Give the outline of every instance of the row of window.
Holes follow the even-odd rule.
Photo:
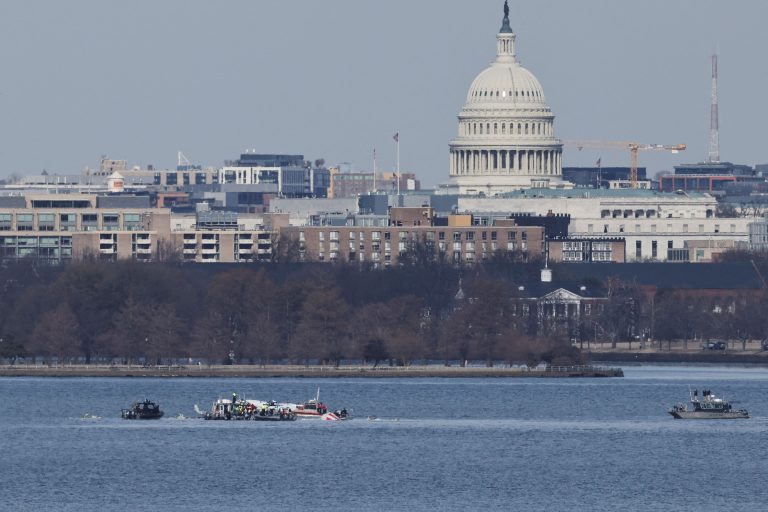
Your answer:
[[[575,251],[563,251],[563,261],[570,262],[588,261],[588,253],[579,250]],[[612,253],[609,251],[593,251],[591,254],[591,261],[596,262],[608,262],[612,261]]]
[[[95,213],[84,213],[80,214],[70,213],[62,213],[58,214],[50,213],[16,213],[15,218],[15,229],[19,231],[52,231],[56,230],[67,231],[77,231],[79,226],[83,231],[98,230],[119,230],[121,214],[105,213],[101,214]],[[141,214],[135,213],[123,213],[122,218],[124,230],[131,230],[142,229]],[[0,231],[9,231],[14,229],[13,214],[9,213],[0,213]],[[35,216],[38,221],[35,223]],[[78,215],[80,218],[78,224]]]
[[[507,123],[502,123],[494,122],[492,125],[489,121],[485,123],[469,122],[462,123],[463,131],[463,135],[507,135]],[[509,122],[509,135],[551,135],[551,125],[548,123],[537,122],[516,123]]]
[[[634,224],[634,233],[643,233],[643,225],[639,224]],[[619,224],[617,233],[629,232],[625,224]],[[698,224],[698,233],[704,233],[708,232],[705,224]],[[605,233],[613,232],[611,226],[608,224],[604,224],[602,232]],[[715,224],[713,228],[713,233],[719,233],[723,232],[720,224]],[[673,224],[666,224],[666,232],[671,233],[675,232]],[[689,232],[689,224],[682,224],[680,232],[687,233]],[[729,233],[736,233],[736,224],[729,224]],[[650,233],[657,233],[657,225],[655,224],[650,225]],[[588,234],[594,232],[594,224],[588,224],[587,229]]]
[[[460,241],[463,239],[467,241],[474,241],[476,236],[476,231],[463,231],[465,232],[453,231],[452,236],[454,241]],[[382,239],[382,233],[384,240],[392,240],[392,232],[388,231],[371,231],[371,240],[377,241]],[[438,232],[430,231],[425,233],[427,241],[434,241],[437,235],[437,240],[446,240],[446,231],[440,231]],[[414,232],[401,231],[397,233],[397,238],[402,241],[410,239],[418,240],[419,233]],[[490,240],[494,241],[498,240],[499,231],[482,231],[479,236],[483,241],[488,240],[490,235]],[[354,240],[365,241],[365,232],[361,231],[357,233],[353,231],[348,231],[348,240]],[[327,233],[327,239],[331,241],[336,241],[340,240],[340,231],[331,231]],[[506,236],[507,240],[516,240],[518,231],[506,231]],[[299,241],[303,242],[307,240],[305,231],[299,231]],[[318,234],[318,238],[321,242],[326,240],[326,232],[320,231]],[[520,240],[528,240],[528,233],[525,231],[520,231]]]
[[[491,90],[473,91],[470,97],[477,98],[495,97],[508,98],[541,98],[540,92],[534,89],[534,90],[523,91],[515,90],[516,91],[508,90]]]

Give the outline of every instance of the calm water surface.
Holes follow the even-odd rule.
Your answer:
[[[626,366],[624,379],[287,379],[0,378],[0,510],[87,510],[315,510],[330,506],[337,510],[623,510],[768,510],[768,370],[732,367]],[[312,397],[320,385],[322,399],[332,407],[352,409],[356,419],[346,422],[299,421],[290,423],[208,422],[194,418],[193,405],[209,408],[211,400],[235,392],[253,398],[297,401]],[[751,420],[704,422],[674,420],[665,412],[672,404],[687,400],[689,388],[709,388],[751,411]],[[119,418],[120,409],[145,396],[160,402],[167,416],[159,421],[126,421]],[[82,419],[86,412],[101,419]],[[175,419],[180,412],[191,419]]]

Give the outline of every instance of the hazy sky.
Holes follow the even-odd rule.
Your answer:
[[[110,1],[106,0],[4,0],[0,6],[0,176],[41,172],[78,173],[86,166],[97,167],[101,153],[138,165],[173,166],[179,149],[194,162],[217,166],[250,147],[260,152],[303,153],[307,159],[325,158],[327,163],[350,162],[355,169],[371,169],[372,149],[376,147],[380,169],[393,169],[395,162],[394,132],[401,133],[401,167],[418,173],[428,186],[448,179],[448,142],[457,132],[456,118],[472,79],[495,58],[495,35],[501,24],[503,1],[497,0],[157,0]],[[654,172],[678,163],[702,161],[708,152],[711,52],[719,47],[721,159],[750,164],[767,162],[768,77],[765,28],[768,6],[765,0],[645,0],[641,2],[610,0],[512,0],[510,19],[517,36],[518,58],[539,78],[555,117],[555,134],[562,139],[634,140],[643,143],[687,143],[689,150],[683,154],[641,153],[640,162]],[[629,165],[629,155],[625,151],[565,150],[564,165],[592,165],[600,155],[604,165]]]

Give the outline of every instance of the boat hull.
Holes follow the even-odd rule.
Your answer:
[[[745,411],[714,412],[692,411],[682,411],[672,410],[668,412],[676,419],[699,419],[703,420],[720,419],[749,419],[749,414]]]

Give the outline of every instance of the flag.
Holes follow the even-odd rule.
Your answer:
[[[398,132],[393,135],[393,140],[397,142],[399,142],[399,132]]]
[[[597,167],[601,167],[601,157],[596,161],[596,165]]]

